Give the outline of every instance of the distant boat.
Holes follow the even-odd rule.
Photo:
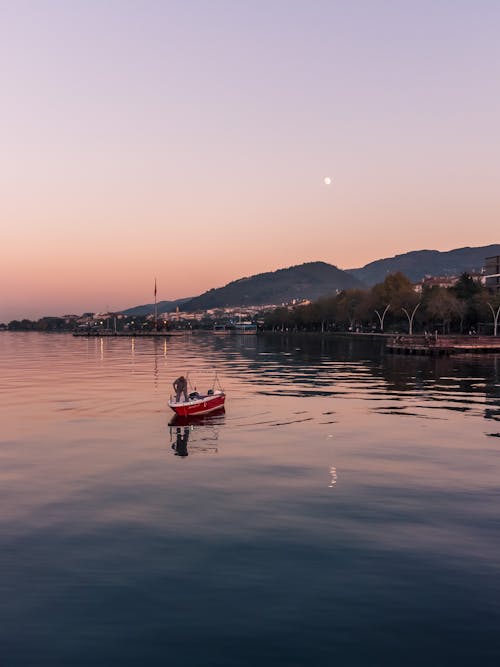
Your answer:
[[[255,335],[257,332],[257,325],[249,321],[244,321],[235,323],[234,327],[234,331],[236,334],[251,335]]]

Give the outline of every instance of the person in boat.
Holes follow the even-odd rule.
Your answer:
[[[176,392],[176,402],[180,402],[181,393],[184,395],[184,400],[188,402],[188,397],[187,390],[188,388],[187,379],[182,375],[176,379],[173,384],[174,391]]]

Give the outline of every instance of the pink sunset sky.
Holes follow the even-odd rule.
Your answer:
[[[292,0],[74,1],[18,1],[0,5],[1,105],[1,193],[0,323],[14,318],[120,309],[151,301],[155,275],[159,300],[195,295],[243,276],[319,259],[349,269],[379,258],[422,248],[444,250],[499,242],[500,166],[500,3],[493,1],[296,1]]]

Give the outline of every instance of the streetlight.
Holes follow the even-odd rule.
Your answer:
[[[498,322],[500,314],[500,304],[495,313],[495,311],[492,305],[488,302],[487,303],[487,304],[490,308],[493,316],[494,326],[494,331],[493,335],[496,337],[497,336],[497,332]]]
[[[412,312],[411,316],[405,308],[402,308],[408,319],[409,323],[409,335],[411,336],[413,333],[413,321],[415,314],[417,310],[421,304],[421,302],[419,302],[415,307]]]
[[[387,304],[387,305],[381,316],[378,310],[373,311],[377,314],[380,324],[380,330],[383,331],[384,325],[384,319],[387,312],[390,307],[390,304]]]

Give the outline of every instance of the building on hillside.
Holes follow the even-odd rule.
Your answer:
[[[300,298],[296,298],[286,302],[281,302],[280,306],[286,308],[290,310],[296,307],[310,305],[311,301],[305,298],[301,299]],[[262,309],[266,308],[269,309],[273,309],[279,306],[269,305],[271,306],[262,307]]]
[[[78,318],[77,317],[76,323],[79,325],[87,325],[92,323],[93,321],[94,314],[92,313],[84,313],[83,315]]]
[[[484,271],[480,272],[474,272],[476,271],[472,272],[468,272],[473,281],[483,286],[484,286],[486,281],[486,277]]]
[[[485,284],[487,288],[500,292],[500,255],[489,257],[485,259]]]
[[[458,276],[434,276],[426,275],[422,281],[414,285],[414,289],[417,293],[421,293],[424,288],[430,288],[434,287],[449,288],[454,286],[458,282],[459,278]],[[485,285],[486,277],[484,270],[481,272],[467,272],[473,281],[481,285]]]
[[[454,276],[434,276],[426,275],[422,281],[414,285],[414,289],[417,293],[421,293],[425,289],[430,289],[434,287],[449,288],[454,286],[458,282],[458,277]]]

